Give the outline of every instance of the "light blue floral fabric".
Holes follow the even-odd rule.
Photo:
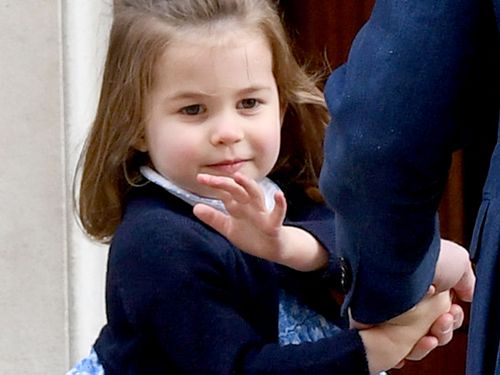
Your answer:
[[[342,329],[327,320],[321,315],[310,309],[305,305],[301,304],[296,297],[281,290],[279,308],[279,342],[281,346],[290,345],[296,345],[305,342],[313,342],[325,338],[330,337]],[[384,371],[377,375],[388,375]]]
[[[104,369],[100,363],[97,354],[92,347],[90,354],[75,365],[71,370],[66,373],[66,375],[104,375]]]
[[[279,311],[279,343],[283,346],[292,344],[297,345],[303,342],[313,342],[323,338],[330,337],[340,330],[340,328],[327,320],[322,316],[299,302],[296,297],[281,290],[280,296]]]

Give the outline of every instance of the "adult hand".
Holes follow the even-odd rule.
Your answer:
[[[447,240],[441,239],[441,248],[436,267],[433,284],[438,292],[445,290],[451,289],[456,297],[464,301],[469,302],[472,300],[476,278],[474,274],[467,250],[461,246],[451,241]],[[428,335],[424,336],[415,346],[406,359],[411,360],[419,360],[425,357],[436,347],[445,345],[450,342],[453,336],[453,331],[460,327],[463,323],[464,317],[464,312],[460,305],[452,304],[449,312],[440,316],[434,323],[430,330]]]
[[[469,302],[472,300],[476,278],[474,274],[467,250],[461,246],[451,241],[442,239],[440,252],[436,266],[434,279],[433,282],[438,292],[450,289],[454,291],[456,297],[464,301]]]

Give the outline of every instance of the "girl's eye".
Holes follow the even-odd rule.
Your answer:
[[[190,116],[193,116],[198,115],[204,112],[205,111],[202,105],[196,104],[195,105],[191,105],[181,108],[180,112],[183,114]]]
[[[254,98],[247,98],[249,99],[244,99],[239,102],[241,103],[238,103],[238,109],[251,109],[255,108],[260,104],[258,100]]]

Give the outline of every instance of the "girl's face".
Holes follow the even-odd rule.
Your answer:
[[[272,71],[272,55],[266,40],[257,33],[237,31],[224,43],[207,43],[208,37],[174,39],[168,46],[156,68],[156,77],[145,128],[145,139],[137,148],[148,152],[155,169],[182,188],[202,196],[217,197],[211,188],[199,184],[196,180],[197,173],[205,173],[222,176],[231,176],[238,171],[258,181],[270,172],[276,161],[279,153],[281,120],[278,90]]]

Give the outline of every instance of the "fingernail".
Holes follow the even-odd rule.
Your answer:
[[[444,334],[446,334],[452,331],[453,327],[453,326],[451,323],[450,325],[446,325],[442,331],[440,331]]]
[[[434,294],[436,290],[434,285],[432,284],[431,284],[428,289],[427,294],[428,295],[430,296]]]

